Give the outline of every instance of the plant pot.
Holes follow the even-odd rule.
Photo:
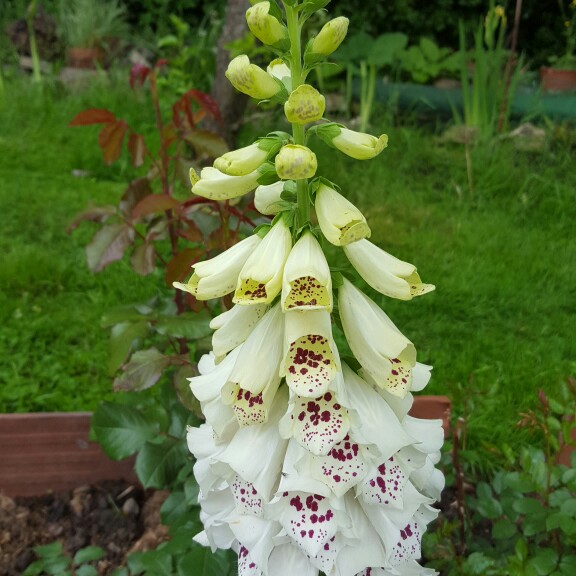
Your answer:
[[[548,92],[567,92],[576,91],[576,70],[558,69],[547,67],[540,67],[540,82],[543,89]]]
[[[0,491],[10,497],[40,495],[50,491],[55,492],[71,490],[77,487],[105,480],[124,479],[133,483],[138,481],[133,470],[134,459],[129,459],[118,462],[110,460],[103,452],[98,444],[89,440],[89,434],[91,413],[82,413],[56,413],[0,414]]]
[[[75,48],[68,48],[66,55],[66,60],[69,67],[85,69],[96,69],[104,65],[105,55],[103,48],[81,48],[77,47]]]
[[[441,419],[445,437],[449,435],[450,422],[452,402],[447,396],[435,395],[423,395],[416,397],[413,405],[409,413],[412,417],[426,419]]]

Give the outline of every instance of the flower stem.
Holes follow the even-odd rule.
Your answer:
[[[286,15],[288,31],[291,45],[290,54],[290,64],[292,84],[292,90],[297,89],[303,82],[302,70],[301,37],[301,31],[298,19],[298,5],[292,6],[284,4]],[[305,226],[310,220],[310,206],[308,192],[308,183],[306,178],[302,180],[296,180],[297,194],[297,219],[299,228]],[[304,126],[294,123],[292,125],[294,144],[301,145],[305,145],[305,131]]]

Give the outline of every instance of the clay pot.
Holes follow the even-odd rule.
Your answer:
[[[68,48],[66,55],[66,60],[69,67],[85,69],[95,69],[104,65],[105,55],[103,48],[95,47],[97,48]]]
[[[565,92],[576,91],[576,70],[570,70],[558,69],[547,67],[540,67],[540,83],[543,89],[548,92]]]
[[[425,419],[441,419],[445,437],[449,435],[450,422],[452,402],[447,396],[435,395],[425,396],[427,395],[416,396],[413,405],[409,413],[413,417]]]

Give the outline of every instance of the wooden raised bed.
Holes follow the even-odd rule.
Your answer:
[[[91,412],[74,413],[52,413],[8,414],[0,415],[0,491],[8,496],[31,496],[70,490],[83,485],[90,485],[104,480],[125,479],[130,482],[138,482],[133,469],[134,458],[117,462],[110,460],[103,452],[98,444],[89,440]],[[442,418],[445,431],[447,431],[450,417],[451,401],[445,396],[418,396],[410,413],[419,418]]]

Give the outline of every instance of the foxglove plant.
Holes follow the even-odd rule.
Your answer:
[[[421,536],[438,512],[432,507],[443,487],[443,474],[435,468],[444,436],[440,421],[417,420],[408,414],[413,401],[412,392],[424,389],[430,377],[430,367],[417,363],[415,348],[374,301],[353,285],[357,274],[386,297],[408,300],[435,289],[421,280],[415,268],[369,243],[370,229],[365,217],[333,182],[316,174],[317,158],[307,145],[313,135],[352,158],[367,160],[378,156],[387,145],[387,137],[354,132],[324,119],[324,97],[305,81],[309,72],[335,51],[346,35],[348,20],[342,17],[329,21],[302,51],[301,34],[306,19],[329,3],[325,0],[284,0],[281,6],[273,1],[253,2],[246,15],[251,32],[280,55],[265,71],[241,55],[232,61],[226,75],[238,90],[257,99],[281,103],[293,133],[273,132],[247,147],[225,154],[198,175],[191,173],[192,192],[210,199],[227,200],[255,190],[255,206],[264,214],[273,216],[273,221],[211,261],[198,263],[188,283],[175,285],[202,300],[233,294],[234,306],[213,320],[213,351],[199,362],[200,375],[190,379],[192,391],[200,402],[207,423],[188,431],[188,445],[196,460],[194,471],[200,487],[199,501],[204,529],[195,540],[215,550],[232,548],[238,555],[239,576],[327,575],[332,576],[422,575],[435,573],[419,565]],[[355,270],[348,279],[332,269],[324,248],[331,244],[341,248]],[[335,307],[354,359],[341,358],[333,335]]]

